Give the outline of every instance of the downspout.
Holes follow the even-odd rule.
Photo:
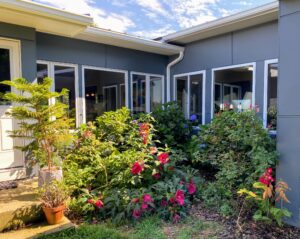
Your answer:
[[[166,69],[167,89],[167,102],[170,102],[171,98],[171,86],[170,88],[171,84],[170,85],[171,78],[170,80],[171,72],[171,67],[175,65],[181,61],[183,59],[184,55],[184,50],[182,50],[181,52],[180,50],[179,56],[174,60],[168,64]]]

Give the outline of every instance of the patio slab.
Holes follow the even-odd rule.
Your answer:
[[[6,229],[13,229],[18,227],[23,226],[28,223],[36,221],[41,220],[43,215],[41,209],[41,204],[37,198],[36,191],[38,186],[37,182],[37,178],[29,179],[18,181],[18,187],[14,189],[8,189],[0,191],[0,232]]]
[[[75,227],[65,216],[63,220],[60,224],[54,225],[49,225],[45,222],[37,224],[17,230],[11,231],[4,233],[0,233],[0,239],[33,239],[38,237],[42,235],[50,234]]]

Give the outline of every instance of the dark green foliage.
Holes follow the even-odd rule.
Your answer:
[[[202,127],[199,138],[200,150],[194,154],[193,162],[196,167],[208,166],[216,172],[214,175],[215,180],[209,184],[202,193],[205,200],[209,205],[221,206],[228,211],[228,200],[231,201],[235,198],[237,189],[245,187],[250,187],[265,170],[266,168],[275,166],[277,157],[275,145],[275,141],[270,138],[267,132],[263,127],[261,122],[253,111],[248,111],[240,113],[232,111],[225,111],[214,118],[211,124]]]
[[[34,163],[38,162],[42,166],[48,165],[49,169],[55,162],[61,161],[60,154],[63,149],[71,143],[72,136],[69,132],[72,121],[66,117],[66,113],[67,105],[60,103],[59,99],[65,96],[68,92],[65,88],[60,92],[51,92],[52,80],[49,78],[45,78],[41,84],[27,82],[23,77],[12,81],[3,81],[1,84],[9,85],[15,90],[5,94],[3,98],[8,101],[15,104],[13,106],[8,114],[19,121],[19,128],[10,133],[12,137],[26,139],[27,144],[23,147],[19,147],[27,154],[27,159],[30,159]],[[52,103],[49,105],[50,99]]]
[[[161,142],[162,145],[168,145],[169,147],[173,147],[179,149],[185,149],[185,144],[187,144],[190,138],[191,131],[191,127],[188,121],[186,120],[181,108],[176,102],[171,102],[160,106],[160,107],[155,108],[152,114],[155,119],[154,127],[157,131],[155,137],[157,139]]]

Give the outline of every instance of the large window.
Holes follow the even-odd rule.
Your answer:
[[[131,79],[132,85],[131,89],[132,91],[131,96],[132,102],[132,109],[133,113],[139,113],[150,112],[156,107],[164,102],[164,89],[163,76],[143,73],[134,73],[134,71],[131,75]]]
[[[213,99],[212,110],[212,117],[216,113],[225,108],[229,108],[233,110],[241,111],[246,110],[252,108],[254,101],[254,92],[253,88],[255,79],[254,73],[255,69],[255,64],[250,64],[248,65],[244,65],[214,69],[213,70],[213,80],[212,95]]]
[[[264,97],[264,126],[272,130],[276,130],[277,128],[277,93],[278,71],[278,60],[270,60],[265,62],[265,83],[264,88],[265,86]]]
[[[205,124],[204,105],[205,107],[205,95],[204,91],[205,89],[205,85],[204,72],[192,73],[174,76],[175,81],[174,88],[174,99],[178,102],[182,109],[187,119],[191,117],[191,116],[196,117],[199,123]]]
[[[85,100],[86,122],[95,120],[99,116],[108,111],[113,111],[122,107],[126,106],[126,72],[117,70],[110,70],[102,68],[84,67],[84,78]]]
[[[54,81],[52,90],[58,92],[62,90],[63,88],[68,89],[68,95],[67,95],[59,100],[68,106],[68,116],[74,120],[77,126],[82,123],[78,116],[79,111],[76,98],[78,93],[77,84],[78,80],[77,69],[77,65],[60,63],[49,62],[43,61],[38,61],[37,66],[37,83],[41,82],[46,77],[51,77]]]

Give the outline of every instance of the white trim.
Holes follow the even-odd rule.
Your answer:
[[[58,19],[62,21],[66,21],[82,25],[91,25],[93,22],[93,18],[89,16],[85,15],[78,14],[68,11],[42,4],[36,2],[20,0],[2,0],[0,4],[1,7],[11,8],[16,10],[21,11],[27,12],[33,15],[34,14],[55,19]]]
[[[130,98],[131,100],[131,110],[133,110],[133,75],[138,75],[145,76],[146,84],[146,105],[145,109],[147,113],[150,113],[151,109],[151,104],[150,99],[151,101],[150,90],[150,78],[153,77],[161,78],[162,84],[162,93],[161,91],[162,99],[162,104],[166,103],[165,102],[164,96],[165,97],[164,91],[165,93],[165,86],[164,82],[165,78],[164,75],[148,73],[132,71],[130,73],[131,84],[130,82],[131,92]]]
[[[81,70],[82,68],[82,80],[81,78],[82,84],[82,120],[83,118],[82,123],[86,123],[86,110],[85,91],[85,75],[84,73],[86,69],[89,70],[103,71],[107,72],[120,73],[124,74],[125,93],[125,105],[128,109],[129,107],[129,102],[128,75],[128,71],[124,70],[109,68],[92,66],[86,65],[82,65]]]
[[[269,60],[265,60],[264,65],[264,93],[263,110],[263,124],[266,129],[267,127],[267,116],[268,94],[268,68],[270,64],[274,64],[278,63],[278,59],[271,59]]]
[[[252,74],[253,72],[252,79],[252,105],[255,105],[255,101],[256,83],[256,62],[250,62],[252,63],[248,63],[233,65],[227,66],[215,68],[212,68],[212,72],[211,91],[211,119],[213,119],[214,115],[214,91],[215,75],[215,71],[225,70],[238,68],[247,66],[251,67],[251,66],[253,67]]]
[[[190,77],[196,75],[202,75],[202,122],[203,126],[206,122],[205,115],[206,92],[206,70],[200,70],[202,71],[198,71],[183,73],[174,75],[173,78],[173,98],[176,102],[177,98],[176,90],[177,86],[177,82],[176,78],[183,77],[187,77],[188,85],[188,101],[187,99],[188,104],[187,111],[188,117],[190,117]]]
[[[37,59],[36,64],[42,64],[47,65],[48,69],[48,77],[52,79],[53,79],[52,91],[55,91],[55,66],[59,66],[66,67],[74,68],[74,74],[75,80],[74,78],[75,98],[75,105],[76,117],[75,115],[76,121],[76,127],[79,127],[82,122],[82,118],[80,119],[81,114],[80,113],[82,110],[81,104],[79,96],[79,76],[78,69],[79,69],[77,64],[68,63],[60,62],[49,61],[43,60],[38,60]],[[50,104],[53,103],[54,98],[53,100],[50,100]],[[35,78],[35,80],[36,82],[37,78]]]

